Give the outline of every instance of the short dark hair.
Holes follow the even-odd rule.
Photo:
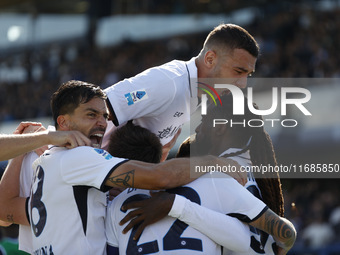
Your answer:
[[[257,58],[259,54],[259,46],[256,41],[253,37],[248,31],[241,27],[237,25],[233,24],[221,24],[214,28],[208,35],[204,43],[203,49],[206,50],[212,46],[217,46],[223,49],[226,48],[231,50],[238,49],[243,49],[250,53],[253,56]]]
[[[56,92],[52,95],[51,100],[51,108],[54,122],[56,129],[58,126],[57,119],[59,115],[68,114],[72,113],[81,103],[87,103],[92,99],[96,97],[101,98],[104,100],[107,98],[105,94],[99,86],[89,83],[81,81],[74,80],[70,80],[70,81],[63,83]]]
[[[112,155],[116,157],[124,158],[152,163],[159,163],[162,155],[162,145],[158,137],[153,133],[147,129],[133,124],[131,120],[123,126],[116,129],[112,134],[110,138],[109,145],[107,151]]]
[[[183,158],[190,157],[190,151],[191,141],[191,137],[189,137],[185,140],[184,140],[180,146],[176,155],[176,158]]]

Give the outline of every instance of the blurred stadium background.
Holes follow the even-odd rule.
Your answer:
[[[312,93],[312,99],[308,104],[312,117],[302,119],[293,111],[289,113],[289,118],[299,118],[299,128],[272,128],[268,130],[273,140],[279,164],[327,163],[340,164],[340,79],[340,0],[313,0],[283,1],[255,0],[238,1],[234,0],[204,0],[190,1],[168,0],[159,1],[155,0],[0,0],[0,133],[11,133],[21,120],[39,120],[46,126],[52,123],[49,102],[50,96],[62,82],[72,79],[79,79],[100,85],[104,88],[122,79],[130,77],[148,68],[175,59],[187,60],[198,53],[208,32],[221,22],[238,24],[246,28],[259,42],[261,49],[254,78],[308,78],[305,87]],[[340,190],[339,173],[330,179],[319,179],[303,178],[282,180],[284,190],[286,217],[293,222],[298,232],[297,242],[290,254],[318,254],[323,255],[340,254]],[[263,85],[255,85],[255,100],[260,106],[270,102],[271,89]],[[187,126],[179,139],[190,135]],[[5,167],[7,162],[1,162],[1,170]]]

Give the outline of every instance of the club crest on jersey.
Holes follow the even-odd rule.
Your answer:
[[[177,126],[173,128],[172,124],[171,126],[166,128],[161,131],[158,131],[158,135],[157,136],[161,139],[167,138],[171,136],[173,136],[177,133],[181,126]]]
[[[106,151],[102,149],[94,148],[95,151],[99,154],[103,156],[106,160],[110,160],[112,157],[112,155],[107,152]]]
[[[141,101],[148,99],[148,96],[145,89],[141,89],[141,90],[131,92],[124,95],[127,101],[128,106],[129,105],[132,105]]]

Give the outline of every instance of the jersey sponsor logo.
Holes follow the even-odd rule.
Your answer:
[[[174,136],[177,132],[181,126],[174,127],[174,129],[172,126],[168,127],[162,130],[163,131],[158,131],[158,135],[157,136],[161,139],[162,139]]]
[[[128,106],[129,105],[132,105],[141,101],[148,99],[148,96],[145,89],[140,90],[136,91],[135,91],[128,93],[124,95],[127,101]]]
[[[94,150],[99,154],[103,156],[106,160],[109,160],[114,157],[106,151],[102,149],[95,148]]]
[[[172,116],[175,117],[179,117],[183,115],[185,113],[181,112],[177,112]]]
[[[47,246],[42,247],[38,249],[33,252],[34,255],[54,255],[53,248],[51,244],[49,247]]]

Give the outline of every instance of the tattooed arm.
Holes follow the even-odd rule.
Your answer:
[[[192,181],[205,173],[196,173],[194,170],[190,171],[190,167],[197,166],[206,166],[219,164],[220,165],[231,165],[238,167],[237,163],[229,159],[220,158],[212,156],[205,156],[198,158],[179,158],[168,160],[158,164],[154,164],[131,160],[117,167],[107,179],[105,185],[113,187],[127,187],[156,190],[172,188],[184,185]]]
[[[272,236],[275,240],[278,245],[286,252],[291,249],[295,241],[296,237],[296,231],[292,223],[286,219],[278,216],[272,210],[268,209],[263,215],[254,221],[249,224],[256,228],[264,231]]]

